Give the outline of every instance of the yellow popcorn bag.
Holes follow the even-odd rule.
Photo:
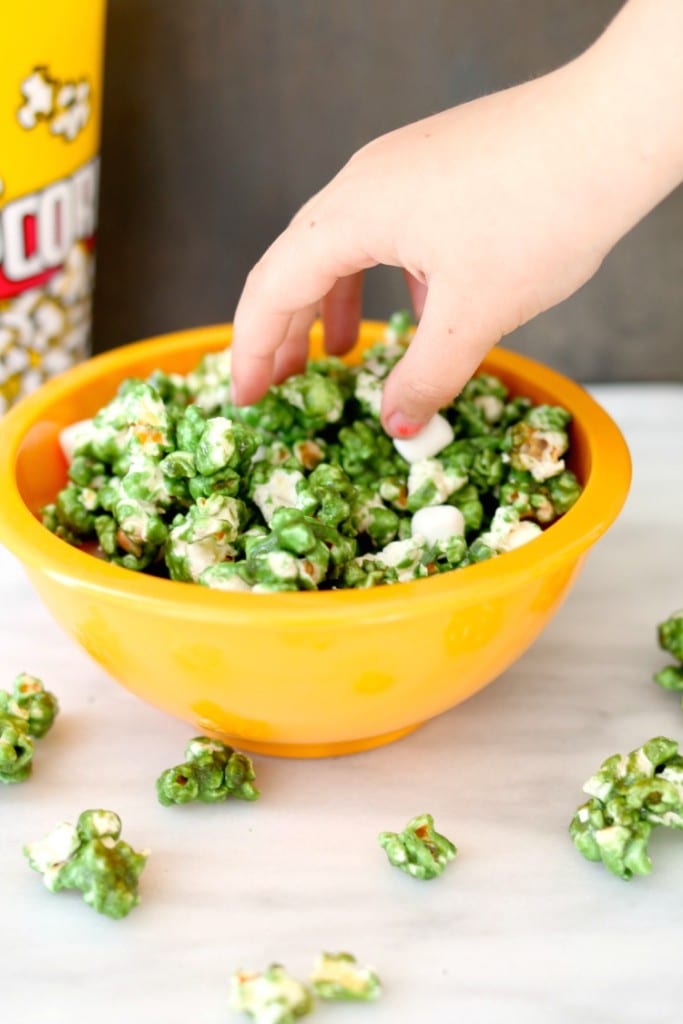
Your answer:
[[[0,0],[1,35],[0,86],[0,414],[17,398],[84,357],[89,349],[98,192],[102,58],[105,0]]]

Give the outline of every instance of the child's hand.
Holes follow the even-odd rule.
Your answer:
[[[304,206],[249,274],[235,317],[232,367],[236,400],[245,405],[258,399],[272,382],[304,368],[309,326],[322,306],[328,352],[343,353],[354,344],[360,315],[362,271],[379,263],[400,267],[427,287],[426,302],[413,343],[387,380],[381,416],[390,434],[406,436],[416,431],[463,387],[486,353],[502,336],[570,295],[592,276],[611,247],[672,185],[644,141],[627,83],[616,98],[610,94],[615,49],[602,41],[567,67],[521,86],[460,106],[383,136],[357,152],[330,183]],[[636,10],[647,3],[631,0]]]

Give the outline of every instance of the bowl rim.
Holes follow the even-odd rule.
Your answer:
[[[542,363],[500,347],[494,348],[480,366],[485,373],[514,373],[527,377],[558,398],[584,427],[589,447],[590,472],[582,494],[573,507],[530,544],[465,569],[391,586],[364,589],[256,594],[226,592],[145,575],[105,562],[62,541],[47,530],[24,503],[17,486],[15,466],[20,443],[50,403],[76,393],[98,377],[114,372],[125,375],[125,366],[140,357],[157,357],[163,370],[163,359],[175,351],[222,349],[231,340],[231,324],[220,324],[163,334],[95,356],[59,375],[19,401],[0,422],[0,541],[28,568],[116,602],[136,601],[141,607],[162,604],[166,611],[187,619],[210,619],[252,622],[256,611],[269,615],[269,625],[290,623],[304,617],[307,622],[332,623],[364,615],[374,620],[402,615],[407,600],[426,611],[430,605],[448,602],[451,609],[490,599],[573,564],[609,528],[624,504],[631,480],[631,462],[624,436],[607,412],[578,384]],[[385,322],[364,320],[360,334],[381,335]],[[320,343],[321,327],[316,323],[311,336]]]

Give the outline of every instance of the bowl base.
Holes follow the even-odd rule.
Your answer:
[[[420,728],[422,722],[405,728],[371,737],[340,742],[301,744],[276,743],[253,741],[224,733],[205,730],[206,734],[211,735],[236,748],[253,753],[275,757],[311,759],[342,756],[367,751],[396,741]]]

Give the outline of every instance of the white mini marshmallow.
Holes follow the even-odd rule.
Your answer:
[[[440,542],[446,541],[452,537],[465,535],[465,523],[463,515],[459,509],[449,505],[439,505],[420,509],[413,516],[411,522],[411,532],[413,536],[420,536],[431,546]]]
[[[454,435],[453,429],[445,417],[437,413],[432,418],[418,434],[408,439],[394,439],[394,446],[401,456],[410,463],[437,455],[441,451],[453,441]]]

